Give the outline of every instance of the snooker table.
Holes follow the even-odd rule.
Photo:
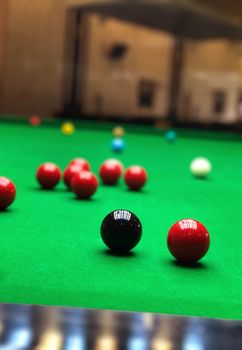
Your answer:
[[[174,143],[168,143],[161,131],[146,127],[130,126],[125,129],[127,146],[123,154],[115,155],[110,150],[112,124],[79,123],[74,135],[66,136],[61,133],[57,122],[50,123],[44,122],[41,126],[34,128],[27,123],[2,120],[0,124],[0,153],[1,175],[11,178],[17,186],[17,196],[13,206],[0,214],[0,302],[48,305],[73,306],[88,308],[154,312],[169,314],[199,316],[213,318],[242,319],[242,141],[238,135],[182,130],[178,131],[178,140]],[[117,157],[126,165],[141,164],[148,170],[149,182],[141,192],[130,192],[121,181],[116,187],[100,185],[97,192],[91,200],[84,201],[75,199],[74,195],[67,191],[62,182],[55,190],[46,191],[39,188],[35,179],[36,168],[44,161],[55,161],[63,170],[71,159],[79,156],[88,158],[96,175],[101,162],[106,158]],[[181,218],[193,218],[199,220],[208,228],[211,239],[210,251],[202,261],[190,267],[180,265],[171,257],[166,244],[167,233],[172,224]],[[143,226],[142,240],[132,253],[123,257],[114,256],[105,247],[100,238],[100,227],[102,220],[107,213],[118,208],[130,209],[139,217]],[[207,179],[199,180],[190,175],[189,164],[193,158],[202,155],[208,157],[213,165],[213,171]]]

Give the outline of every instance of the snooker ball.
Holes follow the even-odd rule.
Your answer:
[[[176,132],[173,130],[168,130],[165,135],[166,140],[171,143],[175,142],[177,137]]]
[[[13,203],[16,196],[16,188],[12,181],[9,179],[5,177],[0,177],[0,210],[4,210],[10,206]]]
[[[99,174],[104,184],[111,185],[113,185],[117,183],[119,179],[122,175],[123,171],[123,166],[121,162],[115,159],[108,159],[100,166],[99,170]]]
[[[96,191],[98,187],[98,181],[96,176],[92,173],[84,170],[79,173],[73,176],[73,177],[71,181],[71,188],[73,192],[74,192],[79,199],[87,199],[91,197]]]
[[[195,220],[191,219],[185,219],[177,222],[170,228],[167,239],[168,249],[175,259],[182,263],[192,264],[196,262],[202,258],[207,252],[209,248],[210,242],[210,237],[208,231],[205,226],[201,223]]]
[[[73,123],[69,122],[64,122],[61,126],[61,131],[63,134],[68,136],[73,134],[75,131],[75,127]]]
[[[206,158],[202,157],[198,157],[193,160],[190,165],[190,170],[193,175],[198,178],[203,178],[207,177],[210,173],[212,169],[212,166],[210,161]]]
[[[36,176],[37,180],[43,189],[53,189],[59,182],[61,178],[61,171],[57,165],[53,163],[48,162],[43,164],[37,169]]]
[[[86,159],[82,158],[76,158],[72,160],[71,161],[69,164],[70,165],[76,164],[81,166],[84,169],[82,170],[90,171],[91,169],[89,162]]]
[[[148,177],[147,173],[143,167],[136,165],[130,167],[126,170],[124,178],[125,180],[126,185],[128,186],[130,190],[138,191],[139,190],[144,186],[147,181]]]
[[[106,216],[102,222],[101,227],[101,237],[106,246],[114,252],[123,254],[128,252],[134,248],[138,244],[141,239],[142,233],[142,226],[140,221],[136,215],[128,210],[120,209],[111,212]]]
[[[64,170],[63,179],[65,184],[70,190],[71,188],[71,182],[74,175],[78,174],[84,170],[82,166],[81,165],[77,163],[73,163],[73,164],[66,166],[68,167]]]
[[[111,143],[111,147],[112,151],[116,153],[120,153],[124,150],[125,146],[125,143],[123,139],[119,138],[114,138]]]
[[[30,116],[29,120],[29,124],[34,127],[36,127],[40,125],[42,121],[40,117],[36,115],[31,115],[33,116]]]
[[[112,133],[113,137],[117,138],[121,138],[124,137],[125,133],[125,132],[124,128],[120,126],[115,126],[117,127],[113,128]]]

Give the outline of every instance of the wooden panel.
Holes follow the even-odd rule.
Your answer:
[[[5,75],[6,67],[7,51],[6,53],[7,47],[7,21],[8,15],[7,0],[0,0],[0,113],[1,113],[3,109],[4,99],[4,89]]]
[[[37,113],[45,115],[50,115],[59,108],[63,54],[64,30],[64,3],[60,0],[37,0],[29,2],[28,0],[11,0],[9,26],[8,57],[6,92],[6,113],[24,114]]]
[[[55,112],[60,110],[63,98],[63,72],[65,64],[65,45],[66,15],[72,4],[91,2],[91,0],[80,0],[76,1],[66,0],[37,0],[33,1],[25,0],[4,0],[10,4],[9,14],[10,13],[8,26],[9,30],[8,51],[8,64],[6,74],[7,79],[6,83],[5,112],[10,113],[24,114],[37,113],[50,116]]]
[[[238,17],[242,17],[242,6],[241,1],[221,0],[196,0],[196,2],[206,6],[210,7],[227,15]]]

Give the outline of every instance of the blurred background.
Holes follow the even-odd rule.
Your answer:
[[[108,120],[147,123],[162,127],[173,125],[195,126],[212,128],[235,129],[242,123],[242,5],[240,1],[218,0],[175,1],[163,0],[108,1],[78,0],[38,0],[30,2],[26,0],[0,0],[0,115],[5,116],[24,117],[35,113],[47,118],[83,119]]]

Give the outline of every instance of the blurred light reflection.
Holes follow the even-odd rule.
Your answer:
[[[172,350],[173,348],[172,341],[171,341],[164,339],[160,338],[162,339],[154,339],[152,342],[152,344],[151,349],[154,350]]]
[[[97,338],[97,339],[95,347],[95,350],[116,350],[117,348],[117,338],[112,335],[102,335]]]
[[[46,331],[42,336],[40,340],[40,344],[38,345],[36,349],[39,350],[57,350],[62,349],[63,339],[63,337],[60,331],[56,330],[48,330],[50,331]]]
[[[31,329],[30,329],[23,327],[24,328],[14,329],[12,331],[7,338],[7,340],[4,345],[0,346],[0,348],[1,350],[10,349],[23,349],[27,348],[30,344],[32,339],[32,334]]]
[[[73,335],[69,335],[66,340],[65,344],[63,348],[63,350],[84,350],[85,348],[85,342],[84,337],[80,334],[75,334]]]
[[[131,337],[128,342],[128,350],[148,350],[149,348],[148,339],[140,337]]]
[[[201,340],[201,337],[195,333],[191,333],[189,332],[184,338],[184,342],[182,348],[182,350],[204,350],[204,347]]]
[[[0,350],[90,350],[187,350],[222,350],[226,349],[237,350],[242,350],[242,322],[200,318],[167,316],[167,315],[109,311],[31,306],[26,307],[18,305],[0,305]]]

